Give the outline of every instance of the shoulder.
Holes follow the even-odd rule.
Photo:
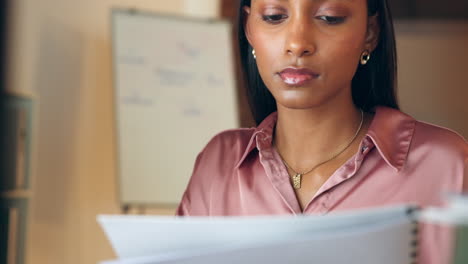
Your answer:
[[[413,140],[415,144],[425,144],[429,146],[435,153],[433,154],[450,154],[451,156],[458,157],[465,161],[465,163],[468,158],[468,142],[461,135],[454,131],[450,129],[429,123],[421,121],[416,121],[415,126]]]
[[[409,154],[409,158],[412,162],[413,168],[420,167],[424,167],[423,171],[425,179],[442,188],[452,191],[459,191],[468,190],[468,143],[461,135],[450,129],[425,122],[417,121],[415,123],[414,133]]]
[[[441,180],[452,182],[457,186],[454,189],[464,192],[468,192],[468,142],[461,135],[454,131],[447,128],[420,121],[416,121],[416,122],[412,146],[413,152],[424,149],[419,156],[427,156],[431,164],[429,167],[434,171],[450,172],[450,177],[437,177]]]
[[[225,130],[212,137],[204,148],[199,154],[196,159],[191,177],[180,204],[177,210],[177,215],[210,215],[210,203],[213,190],[213,186],[217,186],[216,183],[229,177],[233,171],[234,167],[241,158],[254,134],[256,128],[243,128],[237,129]]]
[[[197,157],[196,165],[206,170],[219,172],[217,173],[221,175],[225,175],[227,171],[233,169],[237,163],[238,163],[249,147],[249,144],[254,140],[255,128],[240,128],[238,129],[232,129],[223,131],[212,137]]]
[[[232,150],[241,150],[246,148],[252,137],[255,131],[255,128],[240,128],[234,129],[225,130],[215,135],[211,139],[204,148],[203,152],[215,150],[220,148],[225,149],[226,147],[233,148]]]
[[[235,129],[225,130],[217,134],[211,138],[199,155],[199,157],[202,161],[219,164],[224,168],[231,167],[226,165],[232,164],[232,168],[240,159],[246,151],[254,136],[256,129],[254,128],[239,128]]]
[[[465,139],[460,135],[450,129],[417,120],[411,116],[397,109],[386,107],[378,107],[370,127],[367,134],[373,139],[385,157],[399,168],[403,165],[408,156],[415,166],[419,166],[422,161],[429,161],[434,162],[438,160],[437,164],[440,164],[441,158],[448,162],[443,164],[450,167],[457,164],[464,164],[468,158],[468,145]],[[423,163],[430,166],[433,163]]]

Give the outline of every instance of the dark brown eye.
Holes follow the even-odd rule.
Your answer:
[[[317,19],[319,19],[330,25],[335,25],[343,23],[345,21],[346,17],[330,16],[318,16]]]
[[[277,24],[282,22],[283,20],[287,18],[287,16],[282,14],[277,14],[273,15],[266,15],[262,16],[262,19],[268,23],[273,24]]]

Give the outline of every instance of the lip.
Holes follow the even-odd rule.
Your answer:
[[[303,85],[308,82],[317,78],[321,75],[309,69],[305,68],[297,68],[289,67],[279,72],[279,76],[280,76],[284,83],[290,86],[299,86]]]

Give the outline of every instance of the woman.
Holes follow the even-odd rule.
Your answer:
[[[197,158],[192,177],[177,211],[179,215],[235,215],[324,214],[328,212],[405,203],[415,203],[422,206],[441,205],[441,193],[468,190],[468,144],[462,137],[447,129],[420,122],[399,111],[395,93],[396,67],[396,52],[392,20],[386,0],[242,0],[240,4],[239,37],[242,65],[246,76],[251,106],[258,128],[238,129],[222,132],[213,138]],[[445,245],[442,232],[433,227],[424,227],[419,263],[443,263],[441,250],[435,240]]]

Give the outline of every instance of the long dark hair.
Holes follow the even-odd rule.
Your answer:
[[[396,47],[395,37],[393,25],[393,21],[387,0],[367,0],[368,4],[368,16],[378,15],[378,21],[380,29],[380,33],[378,45],[372,54],[372,58],[366,66],[359,66],[355,75],[352,81],[352,95],[354,104],[359,108],[367,112],[372,112],[376,106],[387,106],[395,109],[399,109],[396,94],[397,64]],[[243,71],[247,88],[247,95],[249,100],[250,108],[256,123],[259,124],[263,119],[276,110],[276,101],[263,82],[259,74],[256,62],[251,54],[252,48],[247,40],[244,28],[245,14],[243,10],[243,6],[250,6],[252,0],[240,0],[238,15],[238,38],[241,64]]]

